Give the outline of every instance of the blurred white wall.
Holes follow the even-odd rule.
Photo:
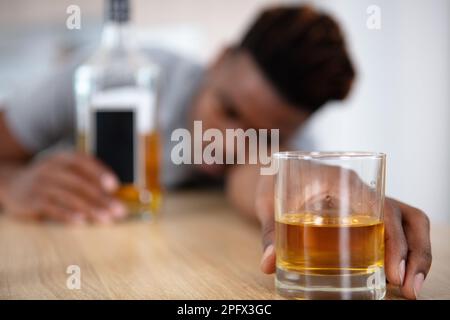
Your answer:
[[[199,44],[197,55],[202,61],[207,61],[217,53],[225,44],[229,44],[239,38],[239,37],[253,16],[257,13],[258,9],[266,4],[274,3],[274,1],[268,0],[173,0],[166,1],[153,0],[135,0],[135,18],[137,25],[153,28],[163,25],[191,25],[196,27],[203,32],[203,43]]]
[[[315,0],[310,2],[330,12],[341,22],[348,37],[349,46],[358,70],[358,78],[352,94],[345,103],[330,105],[314,117],[304,131],[304,146],[311,140],[316,150],[371,150],[382,151],[388,153],[387,194],[426,210],[434,222],[450,222],[450,13],[450,2],[446,0]],[[189,54],[206,63],[225,45],[236,40],[260,8],[266,4],[295,1],[246,0],[134,0],[134,20],[141,30],[140,35],[144,41],[151,42],[156,39]],[[89,27],[93,21],[100,21],[102,16],[102,0],[0,0],[0,36],[7,34],[15,40],[17,35],[10,33],[11,25],[29,26],[38,31],[37,25],[47,25],[52,22],[51,30],[62,31],[53,43],[60,47],[91,34]],[[79,4],[82,10],[83,22],[88,22],[80,31],[65,31],[65,8],[70,4]],[[367,15],[366,10],[369,5],[378,5],[381,10],[381,30],[369,30],[366,26]],[[6,60],[4,53],[21,50],[16,41],[0,42],[0,59],[10,65],[12,60]],[[163,34],[176,34],[169,37],[161,36],[160,30]],[[17,47],[15,51],[10,46]]]

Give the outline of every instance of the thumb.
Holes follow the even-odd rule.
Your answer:
[[[275,251],[274,242],[275,238],[274,219],[274,206],[273,183],[272,177],[262,177],[258,186],[257,191],[256,204],[255,202],[257,216],[261,224],[262,232],[262,241],[264,252],[261,261],[261,270],[265,273],[270,274],[275,272]]]
[[[272,221],[267,223],[263,228],[263,241],[264,251],[263,255],[261,259],[261,271],[265,273],[270,274],[275,272],[275,255],[274,236],[275,232],[273,219]]]

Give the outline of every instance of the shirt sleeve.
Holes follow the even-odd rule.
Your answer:
[[[18,89],[15,94],[5,101],[5,114],[7,126],[25,149],[32,153],[37,153],[55,144],[71,135],[74,129],[74,122],[75,104],[73,90],[73,74],[78,64],[74,60],[68,63],[38,82],[31,85],[25,85]]]

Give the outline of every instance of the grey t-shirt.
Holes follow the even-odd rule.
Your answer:
[[[73,90],[73,77],[76,67],[89,56],[92,50],[82,50],[59,70],[34,87],[25,89],[22,94],[7,101],[6,118],[7,124],[14,135],[27,150],[33,153],[38,153],[50,149],[66,146],[73,146],[75,127],[75,100]],[[203,77],[203,68],[198,64],[169,52],[157,49],[147,49],[146,52],[152,60],[160,66],[163,74],[159,99],[159,125],[163,138],[163,164],[162,181],[165,186],[171,188],[187,182],[195,176],[191,166],[185,165],[176,165],[171,161],[170,154],[173,146],[176,142],[171,142],[171,134],[176,128],[187,128],[187,114]]]

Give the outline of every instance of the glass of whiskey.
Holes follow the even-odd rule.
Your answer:
[[[274,154],[278,169],[275,179],[275,222],[276,244],[276,288],[278,293],[285,297],[297,299],[365,299],[370,300],[383,299],[386,291],[384,268],[384,229],[383,216],[386,154],[365,152],[280,152]]]

